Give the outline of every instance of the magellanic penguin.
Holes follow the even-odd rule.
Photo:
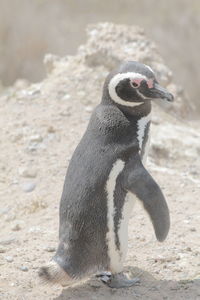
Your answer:
[[[123,263],[127,254],[128,231],[128,222],[135,198],[139,200],[149,215],[153,225],[157,239],[162,242],[168,234],[170,223],[168,206],[159,186],[145,168],[144,163],[147,153],[147,148],[149,141],[149,131],[151,116],[151,101],[158,98],[162,101],[173,101],[173,95],[159,85],[151,68],[138,62],[130,61],[123,63],[116,69],[109,74],[105,81],[101,103],[94,109],[87,129],[72,157],[67,172],[60,204],[59,245],[57,251],[50,264],[41,268],[38,275],[51,282],[65,283],[98,271],[110,271],[102,279],[111,287],[119,288],[133,285],[138,279],[128,279],[123,273]]]

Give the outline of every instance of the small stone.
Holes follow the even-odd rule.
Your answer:
[[[187,247],[185,250],[189,252],[193,252],[192,251],[191,247]]]
[[[184,220],[182,221],[186,224],[189,224],[190,222],[190,220]]]
[[[7,262],[13,262],[13,257],[11,256],[6,256],[5,259]]]
[[[33,142],[42,142],[43,139],[41,135],[37,134],[30,136],[30,141]]]
[[[24,183],[22,186],[22,189],[23,191],[29,193],[27,192],[31,192],[36,188],[36,184],[32,182],[26,182],[28,183]]]
[[[24,266],[21,266],[20,269],[21,271],[26,272],[28,271],[28,267]]]
[[[85,109],[86,112],[92,112],[93,108],[92,106],[86,106]]]
[[[182,269],[180,268],[176,268],[175,267],[174,272],[182,272]]]
[[[68,94],[65,95],[61,98],[64,100],[68,100],[72,97]]]
[[[37,170],[36,169],[27,167],[28,168],[19,168],[19,172],[20,176],[30,178],[35,178],[37,174]]]
[[[196,232],[196,228],[195,227],[191,227],[190,230],[192,232]]]
[[[16,214],[14,213],[10,213],[5,217],[5,221],[8,222],[15,220],[16,216]]]
[[[19,223],[15,223],[11,228],[12,231],[17,231],[21,230],[21,225]]]
[[[56,248],[51,246],[48,247],[47,248],[46,246],[45,251],[50,252],[55,252],[56,250]]]
[[[8,250],[7,249],[6,247],[0,246],[0,253],[4,253]]]
[[[41,228],[38,226],[34,226],[30,228],[29,231],[31,233],[37,233],[41,232]]]
[[[7,245],[11,244],[17,240],[13,237],[11,237],[11,238],[3,240],[0,240],[0,245]]]
[[[69,110],[63,110],[65,111],[61,111],[60,114],[62,116],[67,116],[67,117],[71,116],[71,114]]]
[[[47,129],[47,132],[50,133],[55,133],[56,131],[56,130],[53,126],[49,126]]]
[[[17,133],[12,136],[11,135],[11,140],[14,142],[16,142],[22,139],[23,138],[23,134],[19,132],[20,133]]]

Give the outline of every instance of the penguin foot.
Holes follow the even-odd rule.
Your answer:
[[[140,279],[136,277],[137,278],[129,279],[125,274],[121,273],[117,273],[119,274],[111,274],[109,275],[103,274],[98,277],[101,277],[101,281],[105,284],[111,288],[125,288],[130,287],[140,282]],[[107,273],[106,271],[105,273]]]
[[[105,272],[102,272],[98,274],[96,274],[97,279],[98,278],[101,278],[106,276],[110,278],[112,274],[112,273],[108,271],[103,271]]]

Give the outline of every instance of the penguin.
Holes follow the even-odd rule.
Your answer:
[[[138,282],[138,278],[128,278],[123,272],[123,264],[126,257],[128,238],[128,223],[135,199],[140,201],[152,222],[156,237],[161,243],[167,236],[170,225],[169,209],[161,189],[146,169],[145,164],[149,142],[149,134],[151,118],[151,101],[158,99],[162,101],[173,101],[173,95],[159,85],[152,69],[147,65],[134,61],[125,61],[109,74],[104,83],[101,103],[94,109],[86,131],[71,158],[66,175],[60,203],[59,218],[59,244],[55,255],[50,263],[40,269],[39,276],[45,280],[56,283],[66,284],[74,280],[99,272],[102,281],[110,287],[115,288],[129,287]]]

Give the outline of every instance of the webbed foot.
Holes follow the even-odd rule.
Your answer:
[[[114,274],[108,273],[110,272],[107,272],[103,273],[96,277],[100,277],[102,282],[107,285],[111,288],[123,288],[130,287],[140,282],[140,279],[136,277],[137,278],[129,279],[126,275],[122,273]]]

